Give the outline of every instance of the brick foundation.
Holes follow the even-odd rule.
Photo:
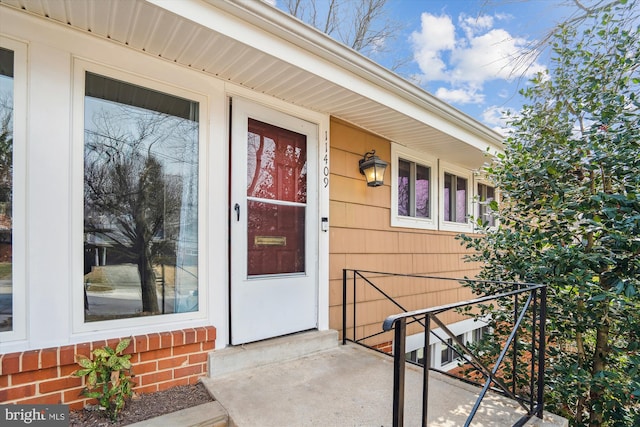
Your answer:
[[[81,409],[89,400],[80,395],[84,385],[84,378],[72,377],[71,373],[79,368],[74,359],[76,354],[81,354],[89,357],[92,350],[106,346],[114,348],[121,339],[112,339],[86,343],[0,355],[0,403],[45,404],[68,404],[71,410]],[[133,379],[137,385],[133,389],[140,394],[164,390],[175,386],[192,384],[207,373],[207,355],[215,346],[216,331],[214,327],[201,327],[174,331],[141,335],[132,337],[131,343],[124,353],[131,354]]]
[[[393,343],[392,341],[389,341],[381,343],[373,345],[372,344],[372,348],[390,354],[394,353],[393,352]]]

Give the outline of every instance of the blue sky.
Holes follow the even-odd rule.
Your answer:
[[[389,17],[398,23],[401,29],[393,40],[386,40],[381,53],[370,55],[372,59],[389,68],[401,60],[406,61],[396,71],[401,75],[429,92],[490,127],[500,130],[503,126],[501,113],[506,109],[518,110],[522,102],[518,91],[535,72],[546,68],[547,58],[544,53],[524,63],[516,61],[522,51],[545,35],[552,27],[576,10],[566,6],[567,0],[388,0],[387,7]]]

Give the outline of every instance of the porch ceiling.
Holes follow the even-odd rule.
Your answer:
[[[0,0],[2,4],[105,38],[153,56],[159,57],[296,105],[340,118],[407,147],[473,168],[483,164],[485,149],[501,150],[501,136],[385,69],[278,10],[259,1],[235,2],[224,0],[133,0],[129,1],[107,0]],[[262,36],[243,39],[241,26],[249,24],[278,41],[271,41],[271,49],[265,49]],[[293,46],[301,53],[300,60],[279,53]],[[315,68],[329,70],[323,73],[308,68],[308,57],[320,61]],[[278,57],[269,53],[278,51]]]

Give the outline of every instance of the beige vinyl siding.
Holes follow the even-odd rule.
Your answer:
[[[457,233],[396,227],[391,227],[390,214],[391,199],[390,178],[393,165],[390,164],[385,175],[385,185],[375,188],[367,187],[363,176],[359,173],[358,162],[365,152],[375,149],[377,156],[390,163],[390,142],[338,119],[331,118],[330,221],[330,274],[330,328],[342,330],[342,272],[343,268],[396,273],[424,274],[452,278],[473,277],[477,272],[477,266],[464,262],[463,257],[467,251],[455,238]],[[373,281],[409,310],[425,308],[468,299],[472,294],[454,281],[402,279],[395,277],[380,277]],[[369,287],[357,284],[358,337],[381,331],[382,320],[388,315],[399,311]],[[441,316],[442,320],[449,323],[464,319],[460,315],[450,312]],[[351,311],[352,296],[349,290],[348,305]],[[415,327],[411,327],[407,333],[415,333]],[[350,328],[346,336],[353,334]]]

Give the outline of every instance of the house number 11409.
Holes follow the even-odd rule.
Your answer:
[[[329,183],[329,177],[328,156],[328,144],[326,140],[327,136],[325,131],[325,149],[323,159],[324,166],[323,169],[323,178],[324,188],[327,188]]]

